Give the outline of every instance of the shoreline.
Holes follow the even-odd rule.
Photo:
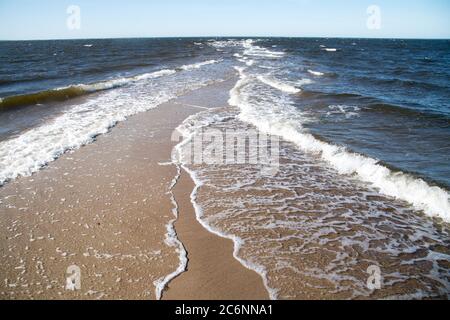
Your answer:
[[[204,225],[199,216],[200,209],[195,201],[196,194],[200,186],[190,170],[181,164],[178,164],[179,175],[172,192],[180,214],[174,224],[178,237],[186,250],[188,260],[187,269],[172,280],[163,295],[163,300],[268,300],[270,295],[262,276],[256,271],[246,266],[243,260],[237,257],[237,248],[234,240],[216,232]],[[228,105],[228,93],[234,84],[226,81],[223,86],[229,86],[219,92],[212,90],[198,90],[189,95],[182,97],[181,104],[202,109],[220,108]],[[185,190],[192,190],[188,198],[185,197]]]
[[[188,180],[185,172],[180,172],[181,176],[173,191],[177,198],[171,199],[170,192],[177,174],[175,165],[161,165],[170,163],[172,148],[171,133],[187,117],[198,112],[199,100],[208,101],[222,91],[225,97],[228,93],[221,82],[189,93],[153,109],[139,114],[119,124],[106,134],[98,137],[95,142],[64,155],[30,177],[21,177],[0,188],[0,206],[4,212],[0,218],[0,229],[4,236],[0,242],[0,254],[3,260],[0,270],[0,299],[156,299],[160,289],[164,299],[244,299],[242,285],[250,288],[247,299],[268,298],[258,274],[247,269],[234,259],[231,243],[208,232],[194,218],[190,195],[193,189],[193,182]],[[171,246],[167,228],[173,222],[183,230],[175,233],[186,248],[189,259],[186,270],[181,272],[182,261],[176,246]],[[80,266],[82,289],[78,291],[65,290],[67,268],[72,265]],[[220,285],[225,278],[215,271],[226,265],[227,271],[234,280],[230,286]],[[200,256],[194,253],[207,237],[209,254]],[[180,206],[176,223],[174,219],[174,199]],[[156,287],[165,277],[169,281],[166,289]],[[215,107],[214,103],[208,103],[206,107]],[[218,105],[222,103],[219,98],[215,100]]]
[[[192,190],[196,186],[187,172],[183,169],[179,180],[174,189],[174,193],[180,208],[180,216],[175,223],[178,237],[185,247],[188,253],[188,259],[187,270],[179,275],[170,282],[163,295],[163,300],[268,300],[269,296],[263,284],[263,280],[258,273],[245,267],[233,256],[234,246],[233,241],[212,233],[201,225],[197,219],[195,211],[190,198],[185,197],[186,190]]]
[[[314,279],[300,272],[312,266],[325,269],[343,251],[334,245],[339,233],[349,232],[348,239],[364,231],[361,222],[367,211],[381,212],[379,217],[369,217],[368,223],[380,233],[393,234],[399,239],[416,235],[415,230],[401,232],[394,228],[399,222],[389,199],[341,179],[335,172],[305,156],[288,142],[282,142],[283,150],[289,150],[295,159],[282,158],[279,177],[302,180],[301,188],[289,191],[277,186],[277,180],[262,179],[258,168],[244,167],[249,169],[245,178],[258,179],[272,190],[248,189],[244,192],[229,187],[240,182],[242,167],[206,166],[207,174],[174,161],[172,153],[181,142],[172,140],[174,131],[187,119],[194,115],[212,114],[219,119],[226,113],[225,121],[213,122],[210,128],[222,130],[231,124],[233,129],[246,130],[250,126],[232,117],[227,119],[229,93],[236,80],[232,78],[194,90],[120,123],[107,133],[96,138],[95,142],[65,154],[32,176],[19,178],[0,188],[0,231],[4,237],[0,241],[0,299],[32,299],[65,300],[77,299],[202,300],[333,299],[353,299],[344,291],[333,293],[333,283],[325,278]],[[364,261],[360,257],[366,254],[356,242],[347,246],[349,265],[354,265],[355,284],[363,288],[366,283],[366,270],[374,260],[387,275],[396,273],[395,264],[400,260],[389,252],[376,249],[368,252]],[[406,297],[423,284],[414,281],[429,281],[425,273],[439,272],[448,265],[437,256],[436,264],[430,266],[418,264],[402,271],[412,276],[407,282],[360,296],[367,299]],[[275,196],[288,201],[282,205],[290,207],[285,213],[295,228],[263,228],[281,223],[275,209],[261,210],[261,205],[248,199],[268,200]],[[312,234],[317,225],[315,221],[326,218],[330,209],[340,227],[322,238],[320,233]],[[81,269],[82,289],[78,291],[66,290],[67,269],[76,265]],[[336,197],[343,192],[359,197],[361,201],[334,205]],[[289,248],[300,248],[310,241],[314,247],[307,259],[299,259],[304,254],[300,251],[292,252]],[[416,223],[416,213],[405,206],[404,215]],[[437,251],[447,254],[448,250],[431,237]],[[277,270],[279,261],[293,264],[291,269]],[[417,256],[416,252],[401,257],[414,262]],[[331,187],[328,192],[321,188],[320,181],[326,181]],[[376,228],[381,220],[392,223],[386,228]],[[237,203],[245,204],[245,210],[232,210]],[[292,164],[298,165],[294,175],[287,169]],[[306,197],[302,203],[288,193]],[[281,280],[285,282],[272,289],[271,285]],[[417,245],[426,248],[427,244],[419,240]],[[373,233],[367,232],[367,239],[374,239]],[[208,218],[222,216],[213,223]],[[257,220],[262,228],[252,228]],[[289,237],[290,241],[280,242],[276,240]],[[434,290],[444,297],[437,285]],[[344,216],[345,212],[352,212],[352,216]],[[317,195],[323,197],[317,204]]]

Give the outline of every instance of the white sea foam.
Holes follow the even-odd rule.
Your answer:
[[[246,60],[245,63],[247,66],[253,66],[255,62],[256,61],[249,59],[251,60]]]
[[[308,70],[309,73],[316,76],[323,76],[324,74],[324,73],[316,71],[310,70]]]
[[[294,94],[301,92],[301,89],[299,89],[293,86],[286,83],[281,82],[276,79],[260,75],[261,76],[257,76],[257,79],[262,82],[274,88],[287,93]]]
[[[208,45],[209,45],[216,48],[235,47],[239,47],[242,46],[242,40],[236,40],[230,39],[228,40],[210,40],[208,41]]]
[[[449,194],[441,188],[431,186],[422,180],[401,172],[394,172],[382,165],[376,160],[365,156],[350,152],[344,148],[320,141],[302,127],[297,110],[291,106],[282,106],[283,112],[275,112],[275,105],[260,105],[251,100],[251,95],[256,93],[251,91],[252,78],[246,75],[243,68],[236,68],[240,74],[240,79],[230,93],[230,105],[240,108],[240,119],[255,126],[263,132],[283,137],[287,141],[295,143],[298,147],[307,152],[318,154],[341,174],[350,175],[355,175],[361,180],[370,184],[378,189],[380,193],[406,201],[413,205],[417,210],[422,210],[430,216],[442,218],[445,222],[450,222],[450,207]]]
[[[78,105],[71,107],[61,115],[50,121],[29,130],[11,139],[0,142],[0,185],[19,176],[29,176],[44,166],[56,159],[68,150],[75,149],[92,142],[97,136],[105,133],[118,122],[124,121],[132,115],[152,109],[186,91],[196,89],[211,83],[212,79],[206,78],[202,75],[194,76],[190,73],[178,72],[180,80],[172,79],[162,82],[154,82],[148,79],[155,78],[165,75],[173,74],[173,71],[162,70],[158,72],[143,76],[139,79],[125,79],[114,80],[90,86],[82,85],[83,90],[95,90],[117,87]],[[122,87],[122,84],[134,83],[132,87]],[[142,81],[145,77],[148,81]]]
[[[206,229],[210,232],[220,237],[227,239],[232,240],[234,244],[233,257],[238,261],[246,268],[254,271],[260,275],[263,280],[263,283],[269,295],[270,299],[276,300],[278,296],[278,290],[269,286],[266,267],[253,263],[243,259],[239,255],[240,251],[244,243],[242,239],[234,235],[226,234],[217,229],[213,228],[209,225],[202,219],[203,213],[201,206],[196,203],[198,190],[202,186],[202,182],[198,179],[195,173],[185,166],[183,166],[184,170],[190,175],[195,184],[195,188],[191,194],[191,202],[195,210],[196,214],[197,221]]]
[[[144,75],[139,75],[134,78],[137,80],[139,80],[152,79],[164,76],[171,75],[176,73],[176,70],[169,69],[165,69],[156,72],[143,74]]]
[[[238,61],[245,64],[245,65],[249,66],[249,67],[254,65],[255,61],[251,59],[249,59],[245,57],[246,58],[238,58],[237,61]]]
[[[297,81],[296,80],[296,85],[301,86],[299,87],[306,85],[314,83],[314,81],[310,79],[304,78],[305,79],[301,79]]]
[[[331,111],[327,112],[327,116],[330,116],[334,114],[340,114],[345,115],[346,118],[349,118],[358,117],[359,115],[360,108],[356,106],[342,105],[331,105],[327,108]]]
[[[88,92],[93,92],[111,89],[126,85],[136,80],[129,78],[118,78],[120,79],[115,79],[107,81],[97,83],[89,84],[80,84],[73,86],[76,88],[82,89],[83,91]],[[62,90],[70,88],[68,87],[65,87],[56,89],[57,90]]]
[[[181,66],[183,67],[180,68],[187,71],[191,70],[198,69],[202,67],[207,65],[219,63],[221,61],[219,60],[210,60],[206,61],[193,64]]]
[[[169,246],[174,247],[179,255],[179,264],[176,270],[168,275],[154,282],[155,288],[156,300],[161,300],[164,291],[169,283],[174,279],[181,274],[186,271],[187,266],[188,262],[187,253],[185,247],[179,239],[174,225],[179,217],[179,206],[175,198],[173,191],[181,176],[181,170],[180,166],[176,164],[177,169],[177,173],[173,180],[168,193],[170,196],[173,207],[172,214],[173,212],[174,218],[167,225],[167,230],[165,243]]]
[[[304,298],[304,292],[300,288],[309,287],[318,290],[323,297],[328,298],[336,294],[345,299],[370,298],[372,293],[366,286],[366,277],[357,273],[366,263],[373,264],[398,257],[394,265],[416,265],[425,262],[433,264],[416,279],[424,286],[437,281],[436,289],[424,290],[420,297],[433,297],[437,293],[445,296],[448,291],[445,269],[440,268],[436,261],[448,259],[448,255],[431,253],[428,257],[414,255],[428,248],[431,243],[446,243],[432,221],[416,214],[407,204],[381,195],[373,188],[349,176],[342,176],[323,161],[302,151],[293,144],[282,142],[282,161],[277,175],[262,178],[259,165],[244,165],[236,167],[225,164],[212,166],[187,164],[187,169],[197,186],[192,195],[192,200],[199,222],[212,233],[233,240],[235,245],[234,256],[244,265],[260,273],[272,299],[279,298],[283,299]],[[195,140],[205,127],[215,130],[237,129],[246,130],[252,128],[236,118],[240,111],[233,107],[206,111],[191,117],[180,126],[186,141]],[[417,275],[412,268],[394,272],[384,271],[383,291],[387,296],[399,289],[394,286]],[[262,99],[255,98],[259,103],[263,100],[270,103],[266,94],[273,95],[272,91],[252,92]],[[191,156],[189,144],[179,150],[187,157]],[[249,85],[256,83],[251,89],[260,88],[260,84],[251,77]],[[392,231],[398,229],[399,237],[391,237]],[[359,255],[348,254],[355,251],[361,251]],[[245,95],[250,88],[242,88]]]
[[[280,58],[284,56],[285,54],[284,52],[276,51],[272,51],[254,44],[256,42],[253,40],[247,40],[243,42],[244,51],[244,55],[249,56],[259,57],[266,58]]]
[[[264,69],[266,69],[271,70],[276,69],[276,68],[272,66],[260,65],[257,67]]]
[[[30,130],[13,139],[5,141],[0,144],[0,185],[8,180],[13,179],[21,175],[25,176],[30,175],[57,158],[66,151],[71,149],[75,149],[81,146],[92,142],[95,136],[105,133],[119,121],[124,121],[126,117],[138,112],[150,109],[161,103],[169,98],[160,97],[147,105],[148,106],[141,105],[136,108],[125,109],[117,112],[113,112],[114,100],[113,94],[108,93],[108,95],[113,101],[98,101],[103,104],[97,108],[95,102],[85,103],[72,109],[68,112],[53,120],[52,122]],[[97,112],[92,112],[95,108]]]
[[[146,73],[139,75],[131,77],[126,77],[120,78],[89,84],[82,84],[74,85],[70,87],[61,87],[54,90],[65,90],[71,88],[78,88],[86,92],[95,92],[99,91],[112,89],[120,87],[134,83],[142,80],[159,78],[160,77],[174,74],[177,71],[173,70],[168,70],[164,69],[166,70],[162,70],[150,73]]]
[[[195,187],[191,194],[191,202],[195,210],[197,221],[207,230],[213,234],[226,239],[232,240],[234,244],[233,257],[238,261],[246,268],[254,271],[260,275],[271,299],[273,300],[277,299],[278,290],[269,286],[268,282],[267,271],[265,267],[248,261],[241,258],[239,254],[244,242],[241,238],[235,235],[227,234],[209,225],[203,217],[204,215],[202,207],[197,202],[197,197],[199,190],[203,185],[203,183],[198,177],[195,171],[191,170],[188,166],[184,158],[183,151],[183,147],[189,143],[202,128],[209,125],[212,121],[198,121],[198,118],[201,113],[188,117],[176,130],[181,133],[183,140],[173,149],[175,150],[173,158],[173,162],[180,164],[183,169],[189,174],[195,185]]]
[[[240,119],[270,133],[281,136],[294,144],[284,143],[286,165],[280,168],[279,174],[262,182],[259,170],[248,165],[237,170],[225,165],[221,167],[198,166],[192,167],[183,158],[182,145],[194,138],[195,132],[200,133],[202,128],[212,124],[212,128],[249,127],[236,119],[221,122],[221,117],[232,117],[238,111],[234,108],[198,114],[187,119],[179,128],[185,138],[178,146],[179,161],[191,176],[196,186],[191,196],[197,219],[207,230],[219,236],[230,239],[234,242],[234,257],[243,265],[259,273],[272,299],[300,297],[300,293],[292,291],[292,281],[299,281],[295,274],[301,275],[302,283],[322,291],[338,293],[348,292],[348,298],[369,297],[371,293],[366,289],[365,282],[352,272],[359,268],[360,258],[345,254],[359,247],[367,253],[365,261],[372,262],[371,251],[391,257],[406,253],[410,254],[427,247],[428,239],[441,243],[439,235],[433,233],[433,222],[416,215],[406,204],[378,195],[377,189],[356,180],[354,168],[350,168],[349,173],[355,176],[341,176],[335,166],[326,157],[327,148],[335,146],[320,142],[303,128],[304,118],[291,102],[290,96],[274,90],[265,90],[263,84],[257,79],[258,75],[273,79],[273,75],[249,74],[262,69],[237,67],[241,77],[230,95],[230,102],[234,101],[240,111]],[[305,254],[320,257],[321,251],[333,256],[332,261],[324,261],[324,265],[317,267],[314,258],[299,262],[299,258]],[[443,271],[436,264],[441,257],[427,257],[422,260],[434,263],[429,273],[432,279],[439,281]],[[409,231],[407,240],[389,238],[389,228],[396,226]],[[389,287],[409,276],[406,272],[395,274],[386,273],[385,286]],[[330,112],[346,114],[359,111],[358,107],[339,105],[329,106]],[[340,190],[343,194],[321,193],[322,187]],[[357,155],[344,149],[339,149],[352,160]],[[382,220],[388,230],[380,230],[377,219]],[[325,161],[311,157],[309,153],[318,153]],[[396,221],[401,218],[410,218],[412,222],[404,221],[404,225]],[[299,188],[299,194],[291,196],[291,191]],[[406,258],[403,262],[412,263],[417,260]],[[273,192],[274,196],[259,193],[263,191]],[[324,287],[316,284],[324,281],[328,284]],[[430,296],[428,291],[418,297]],[[267,212],[260,208],[267,204]],[[443,281],[444,290],[449,286]],[[392,211],[391,205],[395,205],[396,210]],[[308,203],[315,204],[308,209]],[[237,189],[244,192],[234,193]]]

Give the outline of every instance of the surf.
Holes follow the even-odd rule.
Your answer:
[[[287,141],[294,143],[305,152],[317,154],[341,174],[346,175],[353,175],[377,188],[381,194],[389,196],[408,202],[416,209],[424,212],[431,217],[437,217],[442,219],[446,222],[450,222],[450,204],[448,192],[441,188],[429,185],[423,180],[402,172],[395,172],[380,164],[378,160],[370,158],[364,155],[352,152],[344,147],[321,141],[302,127],[301,123],[293,123],[291,115],[298,112],[288,105],[277,107],[284,112],[275,112],[272,106],[266,106],[267,110],[261,110],[261,106],[253,105],[249,100],[249,92],[242,92],[252,81],[251,77],[245,74],[245,68],[236,68],[240,75],[240,79],[230,93],[229,105],[240,108],[240,119],[255,126],[262,132],[281,137]]]
[[[284,92],[291,94],[296,94],[301,92],[301,89],[295,87],[291,85],[277,80],[277,79],[264,76],[260,75],[261,76],[257,76],[257,79],[263,83],[281,91]]]
[[[20,176],[29,176],[38,171],[49,163],[55,160],[69,150],[74,150],[91,143],[100,135],[105,134],[118,123],[127,120],[130,116],[155,108],[189,90],[194,90],[223,79],[211,79],[198,73],[194,76],[196,68],[187,72],[160,71],[153,73],[139,76],[149,78],[159,79],[170,74],[175,78],[167,77],[163,81],[147,82],[135,78],[131,81],[124,82],[131,85],[122,85],[122,81],[106,84],[107,89],[112,85],[117,85],[116,90],[107,90],[103,94],[94,96],[70,107],[59,116],[38,126],[25,131],[19,135],[0,142],[0,186]],[[87,90],[106,90],[104,84],[95,87],[81,88],[83,93]]]
[[[0,98],[0,110],[6,110],[11,108],[55,102],[59,102],[94,93],[118,88],[132,84],[140,81],[154,79],[175,74],[176,72],[191,71],[196,70],[208,65],[219,63],[219,60],[209,60],[207,61],[184,65],[175,69],[164,69],[149,73],[145,73],[130,77],[124,77],[92,83],[84,84],[78,84],[31,93]]]

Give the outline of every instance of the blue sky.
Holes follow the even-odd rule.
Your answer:
[[[347,37],[450,38],[450,0],[270,0],[69,0],[0,0],[0,40],[19,39],[46,39],[134,37],[191,36],[300,36]],[[71,5],[77,5],[81,10],[81,29],[71,30],[67,26],[67,8]],[[377,5],[381,10],[381,29],[369,29],[366,22],[369,17],[366,11],[370,5]]]

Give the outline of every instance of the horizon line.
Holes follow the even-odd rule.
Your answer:
[[[275,38],[298,39],[349,39],[372,40],[450,40],[450,38],[436,38],[428,37],[430,38],[402,37],[367,37],[345,36],[263,36],[258,36],[142,36],[120,37],[98,37],[76,38],[52,38],[30,39],[0,39],[0,42],[9,42],[32,41],[70,41],[93,40],[109,40],[132,39],[170,39],[211,38],[225,38],[229,39],[242,38]]]

